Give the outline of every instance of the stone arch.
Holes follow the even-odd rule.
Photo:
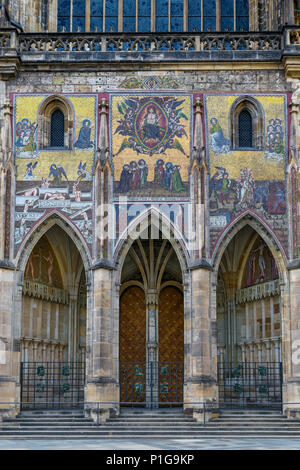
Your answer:
[[[38,140],[37,145],[39,150],[45,150],[51,147],[51,118],[54,112],[58,110],[62,112],[64,117],[64,145],[65,149],[72,150],[74,138],[74,110],[72,105],[66,97],[59,95],[51,95],[44,99],[44,101],[40,104],[38,112]]]
[[[231,147],[234,151],[235,150],[239,149],[239,116],[242,111],[247,111],[250,115],[252,119],[252,149],[263,150],[264,148],[265,135],[264,124],[264,112],[263,108],[261,104],[258,100],[251,96],[245,95],[239,97],[235,100],[231,106],[229,113],[229,124]]]
[[[154,208],[152,208],[145,211],[134,219],[129,225],[125,233],[122,234],[120,238],[121,240],[116,248],[114,258],[116,267],[119,274],[119,281],[121,275],[123,264],[127,254],[131,246],[137,237],[137,227],[143,225],[144,229],[149,226],[149,216],[151,221],[150,225],[153,225],[157,230],[161,230],[162,234],[169,240],[177,256],[181,268],[183,279],[186,275],[189,264],[189,254],[184,240],[181,234],[167,217],[161,212]]]
[[[224,231],[217,242],[212,255],[212,263],[216,277],[217,275],[220,263],[223,255],[230,242],[235,236],[244,226],[249,225],[263,239],[270,250],[276,262],[281,283],[286,284],[287,280],[287,273],[286,269],[287,261],[287,257],[285,251],[276,235],[266,223],[256,214],[249,210],[237,217]]]
[[[86,245],[86,243],[77,228],[67,219],[61,214],[56,211],[52,211],[42,218],[27,235],[19,248],[17,256],[15,260],[15,264],[20,273],[23,275],[28,259],[35,245],[36,245],[43,235],[47,233],[49,229],[56,225],[60,227],[70,238],[74,243],[78,250],[81,256],[86,275],[88,274],[91,264],[91,256]]]

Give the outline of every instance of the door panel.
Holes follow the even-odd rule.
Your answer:
[[[143,290],[134,286],[127,289],[121,297],[120,302],[120,370],[121,402],[141,402],[145,401],[145,394],[146,388],[145,384],[146,376],[145,372],[146,352],[146,315],[145,296]]]

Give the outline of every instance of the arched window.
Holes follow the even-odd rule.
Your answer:
[[[50,147],[64,147],[64,115],[62,111],[58,109],[57,109],[52,113],[51,118],[51,130],[50,143]]]
[[[39,109],[38,120],[38,150],[62,148],[71,150],[73,146],[73,122],[74,118],[72,106],[68,99],[62,96],[53,95],[46,98],[42,103]]]
[[[239,113],[238,120],[238,134],[239,148],[252,148],[252,118],[250,113],[246,108]]]
[[[261,103],[253,97],[248,95],[243,95],[236,99],[232,104],[229,115],[229,123],[231,146],[233,150],[250,148],[248,149],[262,150],[265,148],[264,129],[264,112]]]

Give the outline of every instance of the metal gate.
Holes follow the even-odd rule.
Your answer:
[[[184,366],[183,362],[120,362],[121,406],[145,406],[149,408],[181,406],[183,401],[183,386]]]
[[[220,407],[237,407],[244,408],[248,407],[259,408],[281,408],[282,398],[282,363],[278,362],[246,362],[242,363],[222,362],[218,364],[218,375],[219,397]]]
[[[45,409],[68,408],[77,408],[83,406],[85,377],[85,364],[77,362],[21,362],[21,375],[20,379],[21,387],[21,395],[22,409]]]

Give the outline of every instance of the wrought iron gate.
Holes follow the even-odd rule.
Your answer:
[[[83,406],[85,377],[85,364],[77,362],[21,362],[21,375],[20,379],[21,387],[21,395],[22,409],[37,409],[74,408]]]
[[[219,403],[221,407],[239,407],[243,408],[248,407],[256,407],[281,408],[282,396],[282,363],[276,362],[246,362],[242,363],[222,362],[218,364]]]
[[[183,386],[184,366],[183,362],[120,362],[121,406],[145,406],[151,408],[178,406],[182,405],[183,399]]]

